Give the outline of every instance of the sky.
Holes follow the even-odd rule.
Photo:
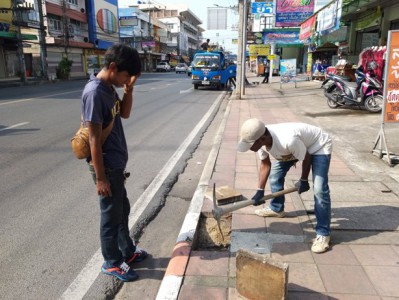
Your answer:
[[[231,25],[238,23],[238,13],[231,9],[227,9],[227,20],[228,30],[207,30],[207,7],[216,7],[215,3],[221,7],[232,7],[238,5],[238,0],[187,0],[183,1],[175,0],[150,0],[150,3],[163,5],[172,4],[187,4],[189,9],[202,21],[201,27],[206,30],[203,34],[204,39],[210,38],[210,44],[218,43],[219,45],[223,46],[225,50],[237,53],[237,45],[232,43],[232,39],[238,39],[238,31],[230,31]],[[137,4],[137,0],[118,0],[120,7],[126,7]],[[148,0],[144,0],[142,1],[148,2]]]

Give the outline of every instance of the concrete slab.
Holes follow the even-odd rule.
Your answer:
[[[374,231],[372,232],[390,230],[392,231],[399,230],[399,220],[397,217],[399,214],[399,203],[383,203],[379,204],[347,202],[348,203],[336,203],[332,202],[332,213],[331,226],[332,230],[359,230]],[[307,211],[313,210],[314,206],[313,201],[303,201]],[[316,224],[316,219],[314,215],[309,215],[309,216],[314,228]]]
[[[352,182],[335,182],[330,180],[329,185],[330,186],[331,198],[333,203],[340,202],[369,202],[373,203],[378,202],[384,202],[395,203],[399,202],[399,197],[392,191],[397,190],[393,187],[389,187],[381,182],[368,182],[364,181]],[[310,190],[309,192],[301,194],[301,198],[305,201],[313,201],[313,194]]]
[[[240,249],[242,249],[260,254],[270,254],[273,244],[278,243],[293,243],[304,242],[305,240],[304,236],[291,235],[273,234],[258,232],[243,232],[233,231],[231,235],[231,240],[230,253],[236,253]]]

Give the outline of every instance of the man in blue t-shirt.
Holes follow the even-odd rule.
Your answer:
[[[138,248],[130,237],[129,232],[128,220],[130,212],[130,205],[124,183],[127,176],[125,170],[128,158],[127,146],[123,129],[121,118],[128,118],[131,112],[133,100],[132,94],[135,82],[141,73],[141,65],[138,52],[134,49],[125,45],[113,45],[106,51],[102,70],[96,75],[91,75],[89,82],[85,86],[82,96],[82,110],[83,120],[89,131],[89,138],[91,154],[87,160],[94,180],[99,198],[101,214],[100,229],[101,248],[104,261],[102,268],[103,273],[114,276],[123,281],[132,281],[137,279],[138,275],[131,267],[132,263],[141,261],[147,256],[147,252]],[[119,99],[114,87],[124,87],[123,99]]]

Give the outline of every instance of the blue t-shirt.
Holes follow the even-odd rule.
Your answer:
[[[104,166],[111,169],[125,169],[128,158],[127,146],[122,124],[120,114],[120,100],[116,92],[112,87],[107,85],[93,75],[92,74],[89,81],[86,85],[83,91],[82,98],[82,113],[84,122],[91,122],[95,124],[102,124],[103,129],[107,127],[112,122],[113,114],[115,115],[115,119],[111,132],[104,143],[102,147]],[[87,158],[90,162],[91,157]]]

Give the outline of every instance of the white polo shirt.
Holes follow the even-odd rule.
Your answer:
[[[303,123],[282,123],[277,124],[267,125],[266,127],[270,133],[273,139],[272,147],[268,149],[264,146],[258,150],[259,159],[263,160],[267,158],[269,154],[277,160],[282,161],[296,160],[303,161],[307,152],[312,155],[331,154],[332,150],[332,141],[329,135],[318,127]]]

